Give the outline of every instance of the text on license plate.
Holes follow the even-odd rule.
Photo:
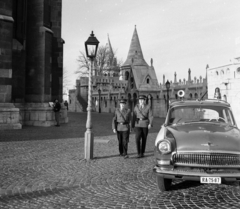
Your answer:
[[[206,183],[217,184],[221,184],[221,177],[201,177],[200,180],[201,183]]]

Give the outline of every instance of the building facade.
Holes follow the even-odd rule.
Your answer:
[[[132,110],[137,103],[139,95],[143,95],[147,96],[147,104],[151,106],[154,117],[165,117],[167,109],[167,90],[165,86],[165,76],[163,76],[163,84],[159,84],[156,75],[155,69],[153,65],[153,59],[150,60],[150,65],[145,61],[136,27],[135,26],[126,60],[117,73],[106,75],[99,75],[95,73],[92,78],[93,82],[93,88],[92,101],[93,111],[99,112],[99,110],[110,113],[113,112],[118,105],[118,101],[121,97],[127,99],[127,106]],[[180,90],[185,90],[185,98],[190,99],[196,99],[202,96],[207,99],[207,79],[201,77],[197,80],[196,76],[193,80],[191,77],[191,71],[189,68],[188,75],[188,79],[181,81],[182,80],[177,81],[177,74],[175,73],[173,82],[170,82],[169,99],[174,100],[179,99],[176,93]],[[88,77],[82,77],[76,81],[76,90],[69,91],[69,111],[86,111],[88,94]]]
[[[21,128],[22,125],[49,126],[54,124],[54,114],[48,103],[56,98],[62,101],[63,53],[63,46],[64,42],[61,36],[61,22],[62,0],[0,0],[0,85],[0,129]],[[62,115],[62,122],[67,122],[67,115],[63,106]]]
[[[209,98],[214,98],[215,96],[215,92],[216,88],[220,88],[220,99],[225,100],[230,103],[231,106],[235,116],[236,121],[238,125],[239,128],[240,126],[240,58],[236,58],[234,59],[230,63],[223,65],[222,65],[215,67],[210,68],[207,70],[208,86],[208,92]]]
[[[201,75],[198,79],[196,76],[192,79],[191,70],[190,68],[188,71],[188,78],[186,79],[181,80],[181,79],[177,80],[177,74],[175,71],[173,80],[174,81],[170,80],[170,87],[168,91],[165,85],[167,79],[165,79],[165,75],[163,75],[163,79],[161,84],[160,82],[160,96],[161,100],[160,104],[161,116],[164,116],[166,113],[168,98],[167,100],[168,97],[170,101],[175,100],[179,100],[178,92],[181,90],[185,91],[184,92],[184,99],[193,100],[200,99],[204,99],[208,98],[208,95],[207,78],[203,78]]]

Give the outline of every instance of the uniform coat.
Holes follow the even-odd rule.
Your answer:
[[[118,131],[129,131],[131,123],[131,113],[129,109],[123,108],[122,112],[120,109],[121,108],[116,108],[112,122],[112,129],[116,129]],[[125,123],[127,124],[122,124]]]
[[[118,107],[115,111],[114,116],[112,120],[112,129],[117,131],[117,135],[119,144],[119,151],[120,155],[127,156],[127,152],[128,148],[129,136],[131,127],[131,113],[129,109],[123,108],[122,110],[119,108]]]
[[[147,128],[149,124],[152,126],[153,119],[153,115],[152,111],[148,105],[144,105],[142,109],[139,104],[137,104],[134,109],[133,114],[132,127],[143,127]]]
[[[148,105],[144,105],[141,108],[139,104],[137,104],[134,109],[133,114],[132,127],[135,127],[135,131],[136,135],[135,135],[138,157],[142,157],[144,156],[147,138],[148,132],[148,127],[149,125],[152,126],[153,118],[153,114],[151,109]]]

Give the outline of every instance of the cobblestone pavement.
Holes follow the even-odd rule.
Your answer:
[[[154,140],[158,133],[150,133],[147,144],[146,157],[140,159],[136,158],[136,150],[133,133],[130,138],[129,149],[130,158],[128,159],[118,156],[118,149],[116,135],[100,136],[95,136],[94,151],[94,159],[88,162],[84,160],[84,138],[69,138],[55,139],[0,142],[0,209],[4,208],[9,209],[13,208],[22,209],[57,209],[98,208],[100,209],[111,208],[115,209],[126,208],[152,209],[157,208],[217,208],[240,208],[240,188],[238,183],[215,185],[205,185],[195,182],[179,181],[174,183],[171,191],[160,193],[158,192],[155,180],[155,176],[152,171],[154,164],[153,150]]]

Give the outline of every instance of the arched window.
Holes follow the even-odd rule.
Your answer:
[[[217,70],[216,73],[217,77],[219,74]]]
[[[148,77],[146,81],[147,83],[148,85],[149,83],[149,79]]]
[[[128,80],[129,78],[129,72],[127,70],[125,73],[125,80]]]
[[[199,98],[198,97],[198,94],[196,92],[194,95],[195,99]]]
[[[178,95],[176,93],[175,95],[175,99],[178,99]]]
[[[192,99],[192,93],[189,94],[190,99]]]
[[[239,73],[240,75],[240,67],[238,67],[236,71],[238,75]]]

